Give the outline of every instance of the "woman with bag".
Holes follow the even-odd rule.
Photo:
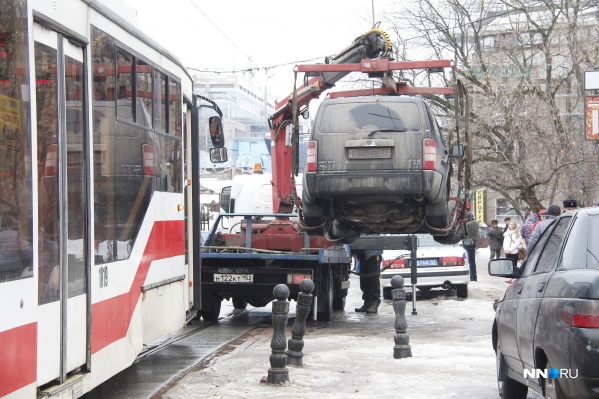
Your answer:
[[[518,259],[518,254],[519,250],[522,246],[522,239],[519,228],[516,222],[510,221],[508,225],[508,228],[504,234],[503,246],[506,258],[513,259],[515,265],[517,265]]]

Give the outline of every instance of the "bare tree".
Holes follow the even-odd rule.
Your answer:
[[[397,10],[389,19],[402,50],[396,56],[420,58],[424,48],[430,58],[453,58],[460,78],[467,86],[472,99],[471,131],[474,135],[472,186],[494,190],[508,199],[521,217],[563,196],[579,198],[584,194],[583,202],[588,205],[596,193],[599,164],[593,143],[585,141],[583,111],[584,71],[599,64],[598,48],[595,44],[599,35],[596,13],[596,1],[574,0],[551,1],[499,0],[490,1],[480,0],[419,0],[412,8]],[[442,112],[452,114],[450,102],[436,102]]]

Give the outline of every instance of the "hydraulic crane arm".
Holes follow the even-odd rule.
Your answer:
[[[312,99],[317,98],[326,90],[333,87],[341,79],[352,71],[343,71],[325,72],[312,77],[301,87],[277,104],[275,113],[269,118],[269,125],[271,129],[272,161],[273,189],[273,212],[278,213],[289,213],[293,211],[292,194],[294,187],[292,176],[294,169],[292,160],[298,156],[293,154],[292,139],[297,144],[299,132],[299,127],[294,125],[295,131],[290,130],[294,120],[293,109],[300,110],[304,109]],[[356,63],[366,58],[388,57],[392,49],[390,38],[384,31],[374,28],[355,39],[351,45],[337,54],[324,60],[328,64],[339,64]]]

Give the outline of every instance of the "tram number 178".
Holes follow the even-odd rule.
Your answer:
[[[107,266],[104,266],[99,268],[99,286],[100,288],[107,287],[108,283],[108,271]]]

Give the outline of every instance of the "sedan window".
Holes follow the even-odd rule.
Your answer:
[[[594,215],[589,217],[589,221],[587,257],[587,268],[599,269],[599,215]]]
[[[554,269],[564,235],[571,218],[572,217],[563,217],[557,221],[557,224],[551,233],[541,252],[541,254],[532,274],[548,272]]]

